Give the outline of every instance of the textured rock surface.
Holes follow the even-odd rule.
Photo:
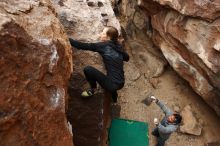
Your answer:
[[[161,5],[155,1],[149,0],[137,0],[137,4],[139,7],[144,9],[144,10],[147,14],[148,15],[152,15],[157,13],[161,10],[163,9],[162,5]]]
[[[111,26],[115,26],[119,31],[120,29],[120,25],[115,16],[112,9],[111,4],[108,0],[92,0],[86,1],[80,0],[76,1],[70,0],[53,0],[54,2],[59,15],[59,17],[67,32],[69,36],[74,37],[80,40],[95,41],[97,41],[100,31],[101,33],[104,27],[105,21],[108,21],[107,25]],[[90,6],[89,2],[93,2],[93,6]],[[104,5],[102,6],[97,3],[101,3]]]
[[[219,43],[220,34],[219,29],[220,21],[219,17],[220,5],[220,0],[209,1],[199,0],[192,1],[188,0],[184,1],[175,0],[159,0],[155,1],[151,0],[139,0],[138,3],[139,6],[147,12],[144,13],[150,17],[153,30],[153,37],[154,44],[160,48],[165,57],[168,61],[171,66],[178,72],[181,77],[188,81],[192,88],[220,115],[220,75],[220,50]]]
[[[110,96],[102,93],[96,95],[89,99],[81,99],[81,92],[87,88],[88,88],[88,84],[85,80],[83,72],[83,68],[88,65],[93,66],[100,70],[104,72],[104,70],[101,58],[99,54],[89,51],[78,50],[73,47],[73,66],[74,72],[71,78],[70,85],[70,91],[71,99],[69,104],[68,117],[73,126],[74,140],[74,144],[77,146],[104,146],[103,142],[106,143],[106,127],[108,119],[109,113],[108,114]],[[58,13],[59,18],[64,26],[66,31],[70,37],[80,40],[84,42],[94,42],[98,41],[99,34],[103,30],[105,23],[108,19],[108,25],[114,26],[120,31],[120,25],[113,12],[110,1],[106,0],[91,0],[87,1],[79,0],[58,0],[60,1],[54,0],[54,4]]]
[[[191,107],[189,105],[185,107],[184,106],[183,112],[182,110],[181,114],[183,118],[183,122],[182,120],[183,125],[180,126],[180,130],[181,132],[190,134],[199,136],[200,134],[201,136],[202,129],[199,125],[199,124],[194,115],[193,114]]]
[[[126,46],[127,49],[130,54],[132,63],[130,71],[133,72],[135,69],[134,74],[132,74],[128,73],[128,78],[134,80],[135,80],[135,76],[139,77],[143,75],[148,78],[157,77],[161,75],[164,71],[164,69],[167,63],[161,52],[158,48],[154,46],[148,36],[152,34],[152,29],[150,25],[150,19],[143,10],[139,8],[136,1],[121,1],[120,5],[121,5],[120,13],[121,15],[121,23]],[[154,67],[156,66],[157,68]],[[138,72],[140,73],[135,73]]]
[[[220,19],[215,20],[211,23],[204,21],[192,18],[187,17],[179,14],[173,11],[169,11],[165,12],[164,11],[152,17],[152,25],[155,30],[153,36],[154,41],[161,49],[164,55],[173,68],[185,79],[186,79],[197,93],[202,96],[207,103],[216,110],[219,115],[220,113],[220,75],[219,77],[220,69],[220,60],[219,43],[220,33],[219,31]]]
[[[49,1],[41,0],[37,1],[21,0],[17,1],[9,0],[2,0],[0,3],[0,62],[1,66],[0,73],[0,90],[1,94],[0,99],[0,146],[10,146],[14,145],[19,146],[27,146],[37,145],[46,146],[50,145],[59,146],[63,145],[68,146],[73,146],[72,138],[68,128],[65,112],[65,106],[68,98],[67,93],[67,87],[68,79],[72,70],[72,59],[70,47],[67,37],[64,32],[62,27],[55,15],[54,11]]]
[[[215,142],[219,141],[219,118],[210,107],[208,107],[204,100],[191,89],[188,83],[180,79],[181,76],[179,76],[168,66],[163,73],[158,77],[152,78],[151,72],[162,67],[159,65],[160,54],[155,53],[156,47],[153,46],[147,36],[151,36],[152,26],[150,25],[153,15],[159,13],[161,9],[165,14],[168,7],[166,8],[154,1],[156,3],[149,3],[153,0],[149,0],[143,1],[145,6],[138,7],[141,3],[141,1],[133,0],[121,1],[120,5],[120,19],[124,29],[127,34],[127,40],[126,45],[130,46],[128,43],[134,44],[132,48],[129,47],[129,52],[131,56],[129,63],[125,65],[126,79],[126,85],[120,92],[120,97],[117,105],[120,107],[120,118],[132,119],[149,123],[149,130],[153,129],[155,126],[152,121],[155,117],[162,118],[164,116],[159,107],[153,104],[148,107],[144,106],[141,102],[147,95],[152,94],[164,101],[171,108],[177,111],[182,110],[187,105],[191,105],[192,110],[202,127],[202,134],[196,137],[188,134],[183,134],[178,131],[172,134],[168,141],[166,141],[166,145],[173,146],[202,146],[210,142]],[[138,29],[133,21],[135,11],[137,11],[144,14],[136,15],[135,17],[140,16],[140,24],[142,24],[143,19],[145,20],[143,29]],[[156,138],[149,133],[149,144],[152,146],[156,144]],[[159,59],[152,59],[151,53]],[[147,73],[146,76],[142,76],[142,71]],[[142,56],[151,56],[149,60]],[[155,45],[159,46],[159,43],[155,41]],[[146,71],[150,70],[150,75]],[[165,36],[168,40],[169,35]],[[147,8],[151,8],[150,10],[146,10]],[[138,24],[138,20],[134,22]],[[139,77],[137,72],[141,75]],[[157,6],[153,5],[157,3]],[[140,67],[139,64],[143,64]],[[151,16],[146,16],[151,14]],[[135,79],[131,81],[130,79]]]
[[[146,4],[144,5],[148,5],[146,3],[154,4],[154,8],[156,4],[154,3],[156,2],[163,6],[168,6],[173,9],[184,15],[188,15],[194,17],[198,17],[201,19],[212,21],[219,17],[220,15],[220,1],[218,0],[181,0],[138,0],[141,2]],[[145,1],[143,2],[141,1]]]

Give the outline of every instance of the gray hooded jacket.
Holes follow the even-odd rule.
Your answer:
[[[157,127],[158,129],[158,133],[159,131],[160,137],[162,137],[164,139],[168,139],[170,137],[171,133],[177,130],[178,127],[179,126],[168,122],[167,119],[167,117],[173,114],[174,112],[170,109],[167,107],[165,105],[162,101],[158,101],[157,104],[163,111],[165,115],[165,116],[162,120],[158,125]]]

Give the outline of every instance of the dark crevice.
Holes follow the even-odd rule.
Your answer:
[[[85,79],[81,74],[75,73],[70,78],[68,91],[70,98],[69,97],[67,116],[68,121],[71,123],[74,135],[73,137],[74,145],[77,146],[103,146],[104,140],[106,136],[106,126],[107,120],[109,116],[108,112],[106,112],[107,105],[109,105],[109,101],[105,100],[109,97],[102,93],[98,93],[91,97],[87,98],[83,98],[81,97],[82,87],[87,83]]]

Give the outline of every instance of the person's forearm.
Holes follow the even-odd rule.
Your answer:
[[[69,38],[69,39],[71,46],[76,47],[74,48],[87,50],[89,49],[89,44],[87,43],[83,43],[79,41],[75,40],[71,38]]]
[[[165,105],[162,101],[158,100],[156,103],[164,112],[166,115],[170,115],[174,112],[170,111],[172,110],[170,109],[166,106]]]

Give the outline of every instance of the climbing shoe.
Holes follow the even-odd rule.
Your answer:
[[[93,89],[90,89],[83,91],[81,95],[83,97],[89,97],[94,95],[94,90]]]

